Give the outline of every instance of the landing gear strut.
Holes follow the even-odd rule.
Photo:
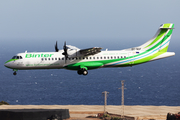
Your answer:
[[[82,68],[83,69],[80,69],[76,72],[80,75],[83,75],[81,74],[86,75],[88,74],[88,71],[87,70]]]

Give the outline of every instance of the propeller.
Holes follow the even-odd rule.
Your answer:
[[[65,57],[65,61],[68,57],[67,49],[68,49],[66,45],[66,40],[64,43],[63,50],[64,48],[64,52],[62,53]]]
[[[59,50],[57,45],[57,41],[56,40],[55,48],[55,52],[58,52]]]

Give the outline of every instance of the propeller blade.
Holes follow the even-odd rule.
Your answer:
[[[63,48],[64,52],[62,53],[65,57],[65,64],[68,57],[67,49],[68,49],[66,45],[66,41],[65,40]]]
[[[57,41],[56,40],[55,48],[55,52],[58,52],[59,50],[57,45]]]
[[[65,40],[63,48],[64,50],[65,51],[61,54],[65,55],[66,59],[68,55],[67,53],[67,49],[66,42]]]
[[[66,40],[64,43],[64,47],[66,47]]]

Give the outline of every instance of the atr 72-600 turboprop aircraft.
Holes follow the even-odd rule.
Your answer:
[[[173,56],[176,54],[173,52],[167,52],[167,51],[172,33],[174,26],[174,24],[168,23],[166,24],[162,24],[153,38],[148,41],[142,45],[137,47],[121,50],[111,51],[107,50],[105,51],[101,51],[102,47],[94,47],[86,49],[80,49],[76,47],[68,45],[67,46],[65,41],[64,45],[63,50],[59,50],[57,46],[57,41],[55,47],[55,52],[31,52],[19,53],[16,55],[11,59],[4,64],[7,67],[13,69],[14,73],[13,72],[14,76],[18,70],[41,69],[60,69],[62,68],[70,70],[76,70],[79,75],[84,74],[82,75],[86,75],[88,74],[88,70],[106,67],[120,67],[131,66],[151,61],[167,57]]]

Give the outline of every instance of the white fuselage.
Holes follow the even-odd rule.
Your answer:
[[[78,57],[70,57],[65,60],[65,58],[61,51],[57,52],[38,52],[24,53],[20,53],[16,55],[18,56],[22,56],[22,59],[17,60],[7,63],[6,66],[8,66],[8,64],[11,64],[11,68],[20,69],[18,70],[25,69],[60,69],[64,67],[65,65],[70,64],[81,62],[94,61],[106,60],[111,59],[118,59],[123,58],[121,59],[128,57],[129,55],[133,55],[133,53],[132,52],[128,52],[123,50],[118,50],[120,51],[103,51],[97,54],[88,56]]]

